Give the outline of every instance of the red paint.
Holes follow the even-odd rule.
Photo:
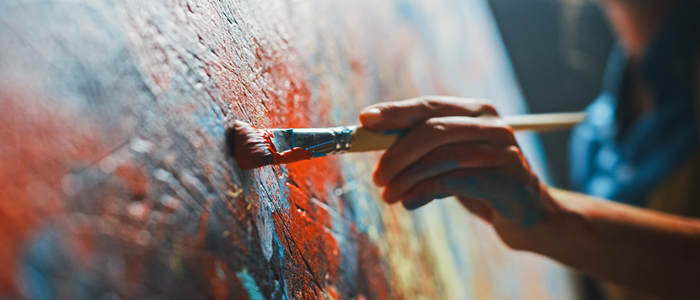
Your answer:
[[[382,267],[382,259],[380,251],[376,245],[372,243],[368,236],[364,234],[357,233],[354,224],[351,228],[356,240],[358,249],[364,249],[358,253],[358,274],[362,274],[357,278],[358,290],[364,292],[370,295],[369,299],[382,299],[403,298],[402,295],[392,295],[391,287],[385,276]],[[400,293],[402,291],[395,291]]]
[[[312,158],[313,153],[305,149],[299,147],[295,147],[295,148],[281,153],[277,153],[273,154],[274,159],[276,164],[286,164],[303,160],[307,160]]]
[[[313,153],[302,148],[298,147],[280,153],[272,141],[275,135],[269,130],[260,130],[244,122],[236,120],[232,127],[233,137],[230,136],[230,130],[227,130],[227,147],[232,150],[240,168],[245,169],[253,169],[268,165],[273,165],[286,164],[302,160],[310,159],[313,155]]]
[[[229,202],[228,208],[241,223],[253,226],[249,219],[251,215],[271,213],[277,237],[284,249],[285,284],[292,297],[301,299],[314,298],[321,294],[318,290],[327,291],[332,297],[336,293],[332,287],[342,285],[341,270],[341,245],[333,235],[333,218],[330,210],[334,210],[336,214],[344,209],[334,197],[334,190],[344,184],[339,157],[329,157],[309,160],[313,154],[301,147],[278,153],[271,142],[272,135],[269,131],[261,130],[263,143],[268,147],[254,150],[271,152],[273,164],[284,164],[286,178],[286,199],[289,203],[289,211],[259,211],[266,206],[259,205],[260,199],[268,196],[267,192],[255,188],[245,197],[238,197]],[[324,86],[309,87],[307,80],[308,71],[294,49],[284,40],[267,39],[268,35],[257,36],[257,32],[244,43],[228,40],[218,40],[217,36],[228,36],[227,31],[217,32],[226,26],[217,24],[223,20],[216,19],[212,30],[197,33],[206,40],[216,40],[215,58],[206,64],[207,73],[215,79],[223,100],[229,104],[233,118],[249,122],[256,127],[271,128],[302,128],[331,126],[327,120],[330,110],[330,101]],[[371,293],[381,299],[389,298],[390,292],[381,264],[381,254],[365,235],[355,233],[361,241],[357,248],[362,261],[357,274],[362,277],[369,274],[363,293]],[[241,60],[240,53],[253,52],[255,56],[248,68],[240,68],[230,62]],[[251,255],[251,259],[262,259],[255,255],[255,248],[247,249],[235,237],[233,243]],[[311,98],[312,89],[321,93],[315,100]],[[232,271],[241,271],[240,267],[232,267]],[[350,237],[344,243],[354,243]],[[276,171],[282,179],[282,172]]]
[[[210,258],[205,265],[205,275],[206,283],[208,286],[208,292],[210,299],[219,300],[224,300],[229,299],[230,289],[233,280],[231,278],[236,276],[230,272],[227,265],[221,260],[217,258]]]
[[[343,179],[339,169],[339,162],[337,157],[309,160],[313,154],[303,148],[296,148],[289,151],[278,153],[271,142],[272,134],[268,131],[262,130],[263,136],[276,164],[294,162],[285,166],[288,179],[286,186],[288,191],[289,211],[273,213],[274,226],[278,238],[285,250],[284,255],[285,265],[287,269],[285,281],[293,296],[301,299],[312,298],[320,294],[319,290],[327,290],[327,285],[337,285],[341,283],[340,272],[340,246],[331,233],[332,221],[330,213],[322,203],[331,203],[328,198],[336,187],[342,185]],[[223,94],[234,109],[233,113],[239,116],[261,115],[260,119],[248,119],[260,127],[277,128],[323,127],[329,125],[326,120],[327,114],[318,114],[329,111],[326,104],[312,104],[309,90],[299,58],[288,47],[280,48],[267,44],[265,48],[254,49],[257,58],[252,69],[260,69],[266,85],[258,90],[253,89],[247,94],[237,87],[253,85],[249,82],[252,77],[247,74],[239,75],[222,68],[211,74],[221,74],[216,78],[222,90],[232,92]],[[258,191],[254,191],[249,198],[252,203],[250,207],[254,214],[269,212],[256,212],[262,207],[257,204],[258,199],[266,196]],[[225,59],[229,54],[223,54],[233,49],[221,49],[217,52]]]
[[[148,180],[140,168],[136,166],[130,162],[127,162],[120,165],[115,169],[114,174],[120,178],[123,182],[130,193],[134,200],[138,200],[146,197],[148,193]]]
[[[24,250],[35,235],[37,230],[46,226],[58,226],[56,219],[64,216],[64,201],[66,192],[70,192],[74,186],[70,176],[65,176],[69,167],[94,161],[106,150],[95,138],[96,134],[92,127],[71,116],[64,107],[50,105],[61,101],[53,101],[31,92],[36,85],[25,83],[5,86],[25,87],[20,90],[5,89],[0,92],[0,145],[4,146],[0,158],[0,259],[3,263],[0,273],[0,295],[14,295],[17,291],[17,280]],[[85,242],[75,245],[79,250],[87,250],[91,249],[90,235],[77,229],[72,232],[76,236],[65,236],[66,240],[75,239]]]
[[[262,130],[266,145],[271,153],[273,158],[274,164],[278,165],[281,164],[286,164],[303,160],[307,160],[313,157],[313,153],[305,149],[298,147],[282,152],[278,152],[274,144],[271,140],[274,136],[273,133],[268,130]]]
[[[234,155],[240,168],[245,169],[253,169],[272,164],[274,164],[274,160],[272,156],[273,150],[271,145],[270,138],[262,136],[264,132],[256,128],[245,122],[235,120],[231,128],[227,129],[226,138],[226,146]]]

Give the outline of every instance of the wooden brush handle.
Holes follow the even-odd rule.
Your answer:
[[[581,112],[576,112],[572,113],[557,113],[535,114],[505,116],[501,118],[515,131],[532,131],[543,132],[569,129],[585,119],[585,113]],[[357,125],[352,133],[353,139],[352,145],[348,152],[360,152],[384,150],[391,146],[401,135],[397,133],[392,134],[382,131],[371,131]]]
[[[586,114],[582,112],[574,112],[572,113],[555,113],[537,114],[515,115],[502,117],[505,122],[515,131],[529,131],[544,132],[562,130],[566,130],[571,128],[585,119]]]

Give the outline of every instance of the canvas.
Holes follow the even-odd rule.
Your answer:
[[[568,271],[536,255],[508,250],[485,223],[472,216],[453,199],[440,199],[414,212],[384,204],[370,178],[379,153],[347,154],[242,171],[224,145],[224,131],[229,120],[244,120],[259,128],[338,126],[356,124],[359,111],[368,104],[435,94],[491,99],[503,115],[527,112],[487,3],[481,0],[416,0],[354,1],[292,0],[16,1],[0,1],[0,261],[0,299],[573,299]],[[519,141],[534,168],[547,179],[543,157],[535,135],[520,134]]]

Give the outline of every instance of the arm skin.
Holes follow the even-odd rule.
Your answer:
[[[415,99],[377,104],[364,109],[360,116],[363,126],[375,130],[412,129],[384,153],[377,165],[373,178],[376,184],[383,187],[382,197],[389,203],[401,202],[407,209],[415,209],[435,199],[455,195],[467,209],[492,225],[502,240],[511,248],[539,253],[554,259],[588,274],[656,295],[677,299],[700,299],[700,221],[646,210],[547,187],[538,180],[522,154],[509,127],[499,119],[495,109],[483,100],[431,96]]]
[[[549,188],[549,194],[562,208],[554,213],[551,222],[543,224],[538,233],[533,232],[534,237],[529,250],[552,258],[590,275],[612,281],[628,287],[671,299],[700,299],[700,220],[666,214],[594,198],[585,195]]]

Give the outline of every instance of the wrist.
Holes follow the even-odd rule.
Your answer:
[[[549,246],[561,235],[561,225],[567,217],[568,213],[549,192],[549,188],[543,184],[540,184],[540,193],[539,197],[543,207],[544,212],[542,218],[538,224],[532,228],[525,231],[526,238],[526,242],[520,250],[543,254],[547,251]]]
[[[536,209],[529,210],[528,214],[523,214],[523,219],[508,220],[507,218],[495,218],[494,227],[505,244],[511,248],[517,250],[544,254],[557,238],[563,234],[561,230],[561,225],[567,217],[567,212],[548,191],[549,188],[537,181],[531,183],[534,188],[531,201],[535,203]],[[537,220],[533,225],[528,226],[524,220],[533,218]]]
[[[543,202],[548,210],[544,219],[533,231],[528,251],[533,252],[557,259],[564,253],[568,253],[568,249],[575,248],[583,242],[590,241],[595,235],[595,229],[590,221],[587,213],[589,201],[582,201],[579,199],[582,195],[554,188],[543,186]]]

